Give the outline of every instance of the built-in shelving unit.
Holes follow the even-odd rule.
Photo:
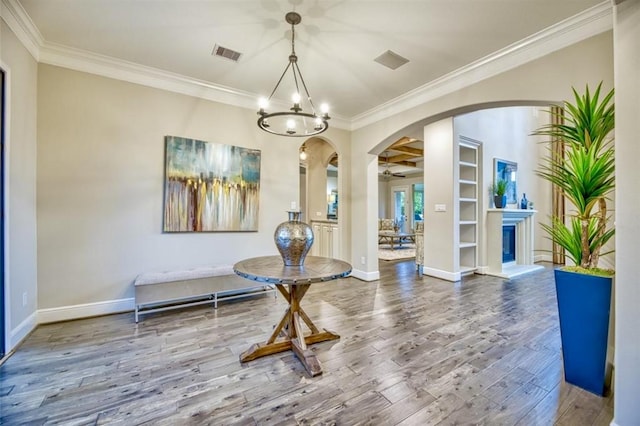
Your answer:
[[[458,146],[458,167],[459,177],[458,182],[459,190],[458,203],[459,213],[458,228],[459,272],[463,274],[475,271],[477,267],[478,220],[479,168],[480,161],[479,152],[480,143],[461,136]]]

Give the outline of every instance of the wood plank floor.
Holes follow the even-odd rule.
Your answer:
[[[553,277],[550,269],[509,281],[475,274],[456,284],[416,275],[412,261],[381,262],[381,280],[369,283],[350,278],[312,286],[302,305],[316,324],[341,334],[341,340],[312,345],[325,373],[311,379],[291,351],[241,364],[237,356],[252,344],[266,339],[287,304],[271,295],[221,303],[217,311],[205,306],[143,316],[137,326],[131,313],[39,326],[0,368],[0,424],[27,424],[113,424],[138,425],[228,424],[447,425],[479,424],[490,425],[608,425],[613,415],[612,398],[601,398],[564,383]]]

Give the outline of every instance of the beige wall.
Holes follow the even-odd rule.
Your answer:
[[[424,127],[424,180],[425,184],[424,199],[425,210],[424,215],[424,272],[440,276],[439,271],[453,272],[457,264],[457,216],[453,205],[454,197],[453,177],[454,171],[453,126],[453,118],[447,118]],[[446,212],[437,212],[433,209],[436,204],[442,204],[446,206]]]
[[[8,90],[6,94],[7,120],[5,171],[5,200],[6,204],[5,231],[6,246],[5,257],[5,288],[7,299],[7,332],[5,345],[7,350],[11,349],[36,326],[36,311],[38,307],[37,291],[36,206],[36,135],[37,63],[19,41],[4,21],[0,20],[1,41],[0,46],[0,65],[7,73]],[[23,298],[26,293],[26,304],[23,304]]]
[[[262,133],[254,124],[256,112],[48,65],[41,65],[38,76],[38,268],[39,274],[38,297],[43,321],[79,316],[84,312],[112,311],[132,308],[133,281],[137,274],[147,271],[162,271],[217,264],[232,264],[247,257],[277,253],[273,240],[273,230],[284,220],[293,200],[299,205],[299,172],[298,149],[301,141]],[[162,234],[164,135],[174,135],[258,149],[262,151],[259,231],[243,233]],[[348,132],[332,129],[324,135],[341,151],[348,141]]]
[[[542,102],[557,101],[571,98],[571,86],[582,87],[587,83],[593,86],[603,80],[606,87],[613,87],[612,33],[606,32],[501,74],[413,108],[402,113],[353,131],[352,135],[351,156],[358,161],[352,161],[351,180],[355,182],[377,181],[377,174],[372,166],[376,163],[376,154],[382,151],[389,143],[388,138],[404,128],[453,111],[456,115],[462,108],[495,102],[532,101]],[[361,219],[354,223],[351,231],[353,248],[351,259],[354,265],[354,275],[364,277],[376,277],[378,264],[375,260],[377,216],[378,210],[377,189],[362,184],[352,188],[352,215]],[[363,256],[367,261],[363,266],[360,261]]]

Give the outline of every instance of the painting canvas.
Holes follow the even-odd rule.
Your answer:
[[[501,179],[507,181],[507,189],[505,194],[507,197],[507,204],[512,204],[517,203],[517,163],[511,161],[495,158],[494,159],[494,172],[495,174],[494,183]]]
[[[164,209],[164,232],[258,231],[260,172],[261,151],[259,150],[172,136],[165,136],[165,186]]]

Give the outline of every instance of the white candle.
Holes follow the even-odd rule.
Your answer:
[[[291,210],[296,210],[296,203],[297,202],[293,201],[291,203]]]

